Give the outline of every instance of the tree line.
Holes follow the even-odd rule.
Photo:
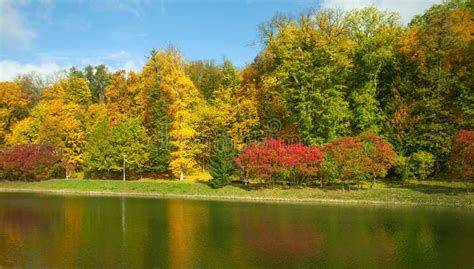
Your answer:
[[[215,178],[223,177],[227,182],[231,174],[239,174],[244,180],[248,176],[274,181],[276,176],[300,182],[325,175],[325,179],[358,180],[389,176],[397,178],[447,178],[472,180],[474,107],[473,77],[474,37],[473,7],[469,1],[453,1],[434,5],[405,26],[397,13],[383,11],[373,7],[345,11],[330,9],[309,10],[293,17],[279,15],[259,27],[263,48],[253,62],[238,70],[227,58],[221,64],[210,61],[185,61],[177,49],[152,50],[145,65],[139,72],[110,72],[105,65],[80,69],[72,68],[50,85],[33,74],[18,76],[14,81],[0,83],[0,143],[2,147],[3,176],[12,174],[5,167],[5,156],[19,145],[50,144],[58,148],[66,171],[83,171],[94,177],[113,177],[122,171],[124,159],[131,174],[136,176],[169,174],[181,179],[198,169],[209,169]],[[261,159],[276,154],[285,160]],[[231,146],[218,147],[223,143]]]

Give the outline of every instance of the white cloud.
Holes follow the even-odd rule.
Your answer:
[[[0,41],[2,45],[14,46],[20,48],[27,48],[30,44],[32,40],[36,35],[35,31],[26,25],[25,21],[25,17],[22,12],[21,8],[25,3],[24,1],[4,0],[0,0]]]
[[[45,53],[37,54],[31,62],[24,63],[10,59],[0,60],[0,81],[11,81],[19,74],[26,74],[32,72],[34,72],[44,77],[54,76],[59,72],[74,66],[81,69],[88,65],[96,66],[100,64],[106,64],[107,66],[112,72],[122,70],[139,72],[145,63],[145,58],[137,57],[126,51],[122,50],[116,51],[86,51]]]
[[[0,81],[10,81],[14,79],[17,75],[21,74],[25,74],[29,73],[34,72],[43,77],[51,76],[60,71],[64,69],[64,68],[55,63],[49,63],[33,64],[29,63],[25,64],[15,61],[7,60],[2,60],[0,63]]]
[[[432,5],[437,3],[441,3],[441,0],[323,0],[320,7],[329,8],[341,8],[347,10],[354,8],[361,8],[373,5],[383,10],[394,11],[398,11],[400,14],[403,22],[406,23],[410,22],[413,17],[414,16],[422,13]]]
[[[128,71],[133,71],[137,72],[140,71],[140,65],[136,62],[132,60],[125,62],[122,67],[118,68]]]

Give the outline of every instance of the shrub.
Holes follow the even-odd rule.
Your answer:
[[[326,157],[334,166],[333,168],[336,172],[337,177],[343,182],[342,188],[343,190],[347,180],[355,180],[358,182],[369,176],[367,174],[366,164],[370,162],[369,158],[364,154],[363,145],[356,137],[344,137],[343,138],[337,139],[324,147],[324,153]]]
[[[455,179],[462,180],[466,182],[467,191],[469,192],[469,188],[468,183],[474,181],[474,130],[469,131],[465,130],[460,130],[456,136],[453,141],[453,146],[449,160],[448,165],[449,163],[450,175]]]
[[[388,171],[396,161],[396,154],[392,145],[375,134],[366,133],[356,137],[345,137],[335,140],[324,147],[325,158],[328,162],[332,163],[332,167],[328,167],[328,175],[334,177],[334,172],[343,182],[343,190],[347,180],[353,180],[360,184],[363,179],[372,179],[372,187],[375,183],[375,179],[385,177]]]
[[[393,170],[394,174],[402,180],[406,180],[410,178],[409,161],[409,157],[405,157],[405,156],[400,155],[396,157],[395,164],[394,163]]]
[[[395,164],[397,157],[392,145],[388,142],[384,140],[379,136],[374,134],[369,133],[365,133],[358,137],[359,141],[363,144],[364,154],[369,158],[365,159],[367,162],[365,165],[366,171],[371,178],[373,179],[371,187],[375,186],[375,178],[382,178],[386,176],[389,169]]]
[[[315,146],[306,146],[302,143],[290,144],[286,144],[283,140],[268,138],[262,142],[249,145],[243,150],[236,160],[236,164],[241,168],[244,173],[245,182],[247,183],[249,177],[254,177],[259,178],[268,183],[272,183],[278,181],[282,181],[289,182],[293,184],[303,184],[312,176],[316,176],[318,169],[318,165],[323,159],[323,155],[321,149]]]
[[[56,175],[64,168],[61,160],[62,156],[61,151],[50,144],[24,144],[22,145],[17,145],[2,149],[0,156],[0,163],[3,176],[5,179],[16,180],[43,180]]]
[[[409,176],[415,178],[422,180],[426,179],[433,173],[434,169],[434,165],[436,160],[433,154],[425,151],[419,151],[412,154],[409,159]]]
[[[338,176],[337,168],[334,162],[332,162],[329,158],[327,154],[324,154],[324,161],[320,164],[318,173],[317,177],[319,178],[320,182],[320,187],[322,188],[327,184],[330,182],[334,181]]]

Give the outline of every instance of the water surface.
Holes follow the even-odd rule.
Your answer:
[[[0,267],[42,268],[46,267],[63,268],[224,268],[282,267],[357,268],[474,268],[474,211],[467,209],[454,209],[370,206],[353,205],[349,206],[209,201],[193,200],[120,197],[69,196],[19,193],[0,193]]]

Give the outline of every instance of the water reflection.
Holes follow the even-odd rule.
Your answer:
[[[35,268],[39,267],[132,268],[167,267],[171,268],[210,267],[214,268],[231,267],[243,268],[256,267],[274,267],[401,268],[471,268],[474,264],[474,259],[469,251],[474,241],[474,212],[465,209],[459,210],[425,209],[419,208],[346,207],[332,206],[237,203],[166,199],[60,196],[1,193],[0,198],[0,267],[20,267]]]

